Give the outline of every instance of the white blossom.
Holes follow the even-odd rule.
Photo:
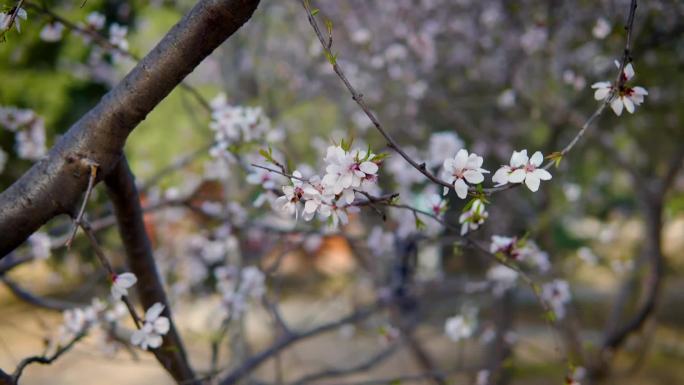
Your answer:
[[[110,24],[109,33],[109,41],[112,45],[121,50],[128,50],[129,44],[126,38],[129,29],[125,26],[120,25],[116,23]]]
[[[493,176],[492,180],[498,187],[510,183],[520,183],[524,182],[529,189],[534,192],[538,190],[541,180],[550,180],[552,177],[548,171],[541,167],[543,162],[544,157],[540,151],[535,152],[529,159],[526,150],[514,151],[511,157],[509,165],[505,165],[498,169]]]
[[[48,234],[41,232],[36,232],[29,237],[28,241],[31,247],[31,251],[34,258],[38,260],[44,260],[48,258],[51,254],[51,240]]]
[[[133,273],[125,272],[127,273],[118,274],[114,276],[111,288],[111,293],[113,298],[118,300],[122,298],[123,296],[127,296],[128,294],[127,290],[133,286],[137,281],[137,277]]]
[[[469,231],[478,229],[481,224],[487,219],[489,214],[486,210],[484,203],[479,199],[474,199],[467,210],[462,213],[459,217],[459,222],[461,225],[461,235],[465,235]]]
[[[456,342],[470,337],[475,332],[477,324],[476,316],[477,312],[476,309],[470,308],[466,308],[463,313],[451,317],[446,320],[444,328],[446,334],[452,341]]]
[[[550,304],[556,316],[560,319],[564,318],[565,314],[565,305],[570,301],[571,297],[568,282],[564,280],[557,279],[548,283],[547,283],[542,286],[542,298]]]
[[[64,25],[61,23],[56,21],[46,24],[40,32],[40,39],[47,42],[56,42],[61,40],[64,29]]]
[[[11,27],[10,22],[12,22],[12,12],[8,13],[0,13],[0,31],[9,30]],[[14,20],[14,24],[17,32],[21,32],[20,19],[27,20],[27,12],[23,8],[19,8],[16,12],[16,16]]]
[[[483,162],[483,158],[474,153],[468,154],[468,150],[462,149],[457,152],[454,158],[449,158],[443,161],[442,178],[454,186],[454,190],[459,198],[465,199],[468,192],[468,184],[476,185],[484,181],[484,173],[490,172],[481,168]],[[445,188],[445,194],[449,190]]]
[[[133,333],[130,340],[133,345],[138,346],[145,350],[157,348],[161,346],[163,341],[162,336],[166,335],[170,328],[170,322],[168,318],[161,315],[165,307],[160,303],[156,303],[148,309],[145,314],[143,326],[138,330]]]
[[[98,12],[91,12],[86,18],[86,24],[87,28],[94,30],[100,30],[104,27],[105,23],[105,19],[106,20],[104,15]]]
[[[633,87],[626,86],[626,82],[630,81],[635,75],[634,67],[629,62],[624,68],[621,77],[621,85],[616,91],[614,85],[610,82],[606,81],[594,83],[591,87],[596,90],[594,94],[594,98],[600,101],[609,99],[611,108],[617,116],[621,115],[624,107],[630,113],[634,113],[635,107],[643,103],[644,96],[648,95],[648,91],[644,88],[639,86]],[[615,64],[619,69],[620,63],[616,61]]]
[[[606,38],[611,31],[612,27],[611,25],[605,18],[601,17],[601,18],[597,19],[592,31],[593,36],[598,39],[602,39]]]

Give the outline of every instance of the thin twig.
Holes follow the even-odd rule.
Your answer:
[[[18,381],[24,370],[27,366],[33,363],[39,363],[37,364],[47,365],[51,364],[56,360],[62,355],[68,351],[78,342],[87,335],[87,329],[78,334],[66,345],[61,347],[50,356],[34,356],[23,359],[19,364],[15,370],[12,376],[14,383],[18,383]]]
[[[68,250],[70,249],[73,241],[77,233],[77,231],[82,222],[86,207],[93,189],[97,175],[97,171],[99,166],[97,163],[87,159],[82,160],[89,168],[90,172],[87,189],[86,189],[82,204],[78,213],[76,217],[73,222],[74,226],[72,232],[70,236],[67,240],[65,244]]]

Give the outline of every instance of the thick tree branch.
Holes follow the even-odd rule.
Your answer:
[[[106,94],[97,105],[72,126],[50,151],[47,157],[34,165],[27,173],[0,195],[0,234],[4,234],[0,241],[0,256],[4,256],[16,247],[48,220],[60,214],[73,214],[80,197],[87,187],[89,169],[80,160],[88,159],[99,164],[103,175],[108,174],[119,161],[126,139],[132,130],[209,54],[248,20],[258,5],[259,0],[201,0],[113,90]]]
[[[189,383],[195,377],[189,363],[180,337],[175,328],[170,308],[155,262],[143,219],[143,213],[135,183],[134,177],[129,168],[125,156],[105,179],[108,193],[113,204],[122,240],[126,251],[127,263],[131,270],[138,278],[137,289],[140,301],[146,309],[158,302],[165,305],[163,315],[169,318],[171,326],[162,346],[154,351],[156,357],[177,382]]]

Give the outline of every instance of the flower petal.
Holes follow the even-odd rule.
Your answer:
[[[465,199],[467,195],[468,189],[468,187],[466,183],[462,179],[458,179],[454,184],[454,189],[458,197],[462,199]]]
[[[526,171],[522,169],[518,169],[514,171],[508,176],[508,181],[511,183],[520,183],[524,181],[526,176]]]
[[[146,312],[145,316],[145,320],[149,322],[153,322],[155,320],[160,316],[163,311],[165,307],[164,305],[158,302],[157,302],[149,308]]]
[[[533,192],[536,192],[539,188],[540,182],[540,178],[533,173],[528,173],[525,178],[525,183],[528,188]]]
[[[530,159],[530,163],[537,167],[541,166],[542,163],[544,158],[543,159],[543,155],[540,151],[536,151],[532,156]]]

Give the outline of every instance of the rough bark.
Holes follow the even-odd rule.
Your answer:
[[[163,346],[154,350],[154,354],[163,367],[171,374],[178,383],[189,384],[198,383],[188,361],[182,341],[175,328],[168,301],[155,262],[150,241],[146,232],[140,200],[135,184],[135,180],[125,156],[105,179],[108,194],[113,204],[119,230],[125,249],[128,267],[138,278],[136,288],[141,304],[147,309],[158,302],[165,305],[163,315],[170,319],[170,330],[164,338]]]
[[[88,182],[88,166],[84,160],[95,162],[101,167],[98,179],[110,172],[120,159],[126,139],[133,129],[207,56],[246,22],[257,7],[259,0],[200,0],[166,35],[149,54],[144,57],[132,71],[91,110],[72,126],[50,151],[46,158],[38,162],[16,182],[0,195],[0,258],[9,253],[42,225],[54,217],[63,214],[72,214]]]

